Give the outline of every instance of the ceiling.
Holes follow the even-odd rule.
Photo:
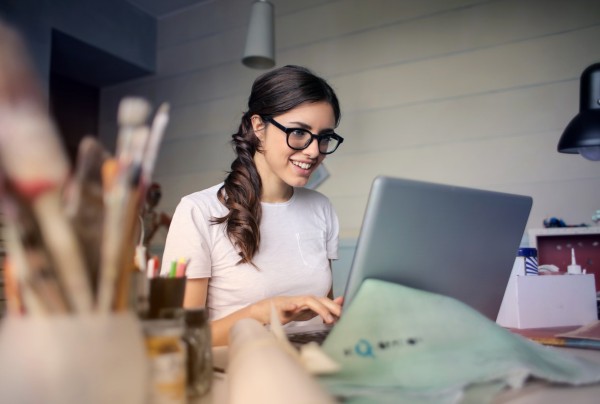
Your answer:
[[[217,0],[124,0],[141,10],[158,19],[162,18],[195,6],[200,4],[204,4],[212,2]]]

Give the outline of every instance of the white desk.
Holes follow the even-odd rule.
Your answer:
[[[521,404],[532,403],[556,404],[563,403],[573,404],[594,403],[600,402],[600,384],[591,385],[580,387],[564,387],[556,385],[551,385],[541,381],[534,381],[526,384],[522,389],[513,391],[507,391],[498,395],[493,403],[517,403]],[[566,351],[573,355],[582,357],[600,364],[600,351],[596,350],[565,348],[553,348]]]
[[[540,381],[534,381],[526,384],[522,389],[504,391],[496,396],[493,403],[530,404],[536,403],[551,404],[588,404],[600,402],[600,384],[580,387],[564,387],[550,384]],[[192,400],[189,404],[228,404],[228,393],[227,376],[216,372],[210,394],[198,400]],[[600,364],[600,350],[575,349],[569,348],[551,348],[564,350],[574,355],[584,357]],[[215,366],[226,367],[227,359],[227,348],[215,348],[213,351],[215,359]],[[255,404],[249,396],[247,404]]]

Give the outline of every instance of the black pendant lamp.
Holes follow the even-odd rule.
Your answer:
[[[586,68],[581,75],[580,84],[580,113],[574,117],[565,129],[558,144],[558,151],[562,153],[581,154],[585,159],[596,161],[600,161],[600,63],[596,63]]]

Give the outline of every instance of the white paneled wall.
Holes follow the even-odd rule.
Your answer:
[[[357,236],[371,180],[381,174],[532,195],[534,204],[528,227],[541,227],[543,218],[556,215],[569,223],[590,222],[592,213],[600,207],[600,163],[589,162],[578,156],[556,153],[556,145],[563,129],[578,110],[579,76],[585,67],[600,60],[600,0],[271,0],[276,9],[277,65],[302,64],[326,78],[339,93],[343,114],[339,132],[347,139],[338,152],[324,160],[331,175],[319,190],[332,199],[340,218],[343,239],[352,240]],[[261,72],[243,67],[240,62],[252,0],[216,0],[159,21],[157,75],[103,90],[102,97],[101,134],[108,145],[114,144],[115,112],[120,98],[131,93],[148,97],[156,104],[167,100],[172,105],[172,119],[159,158],[155,179],[163,185],[162,209],[171,213],[182,195],[219,183],[234,156],[228,143],[244,110],[252,81]]]

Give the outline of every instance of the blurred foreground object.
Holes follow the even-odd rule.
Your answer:
[[[23,300],[30,312],[43,313],[62,313],[69,311],[84,313],[92,310],[92,300],[89,284],[86,278],[84,261],[79,244],[72,227],[62,207],[62,191],[68,179],[70,167],[55,127],[48,115],[46,104],[35,76],[31,70],[22,44],[17,35],[7,27],[0,25],[0,127],[0,161],[2,206],[4,213],[8,256],[11,260],[15,278],[23,293]]]
[[[130,275],[136,270],[133,260],[139,223],[139,215],[149,187],[161,140],[168,121],[169,106],[164,104],[159,107],[151,123],[147,123],[152,107],[145,99],[127,96],[120,103],[118,114],[119,131],[116,154],[113,158],[93,136],[85,137],[80,144],[75,168],[71,167],[58,132],[50,116],[36,76],[31,69],[24,47],[15,31],[0,22],[0,147],[0,207],[3,211],[7,256],[10,261],[11,275],[9,288],[22,296],[22,303],[9,305],[12,314],[36,315],[120,311],[127,309]]]
[[[9,312],[0,330],[0,402],[78,404],[82,402],[100,404],[111,402],[141,404],[147,401],[148,364],[139,320],[129,308],[129,280],[134,270],[134,253],[139,214],[149,186],[160,143],[168,120],[169,105],[161,105],[150,125],[146,123],[152,108],[146,100],[133,97],[124,98],[119,107],[118,150],[113,158],[94,137],[85,137],[80,144],[76,167],[71,167],[58,132],[48,113],[48,108],[18,35],[0,21],[0,208],[3,213],[7,260],[6,284]]]

